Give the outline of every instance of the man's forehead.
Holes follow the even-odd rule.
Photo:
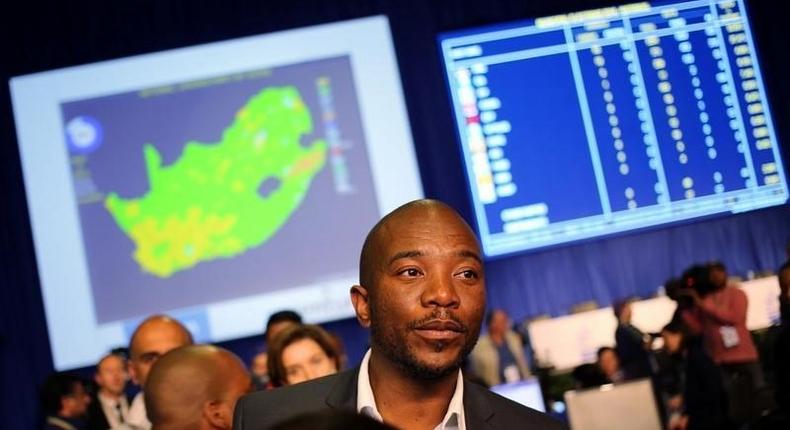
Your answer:
[[[116,355],[109,355],[104,358],[98,363],[97,368],[101,369],[115,366],[116,367],[121,366],[122,368],[123,363],[123,359]]]
[[[440,206],[435,207],[417,206],[393,215],[382,224],[375,235],[377,248],[385,253],[393,253],[402,251],[400,247],[421,245],[426,248],[431,245],[444,247],[465,246],[478,251],[477,240],[469,227],[455,212],[448,208]]]
[[[182,328],[176,324],[158,323],[153,323],[141,328],[133,340],[132,349],[136,350],[142,353],[161,348],[163,346],[167,347],[172,344],[183,345],[190,343],[188,333]]]
[[[400,237],[430,233],[435,235],[456,236],[470,239],[476,242],[474,235],[469,227],[460,216],[451,209],[444,206],[414,206],[399,212],[391,214],[380,227],[379,234],[385,236],[389,236],[389,239]]]
[[[468,253],[479,254],[479,248],[476,238],[466,226],[457,222],[450,224],[441,224],[418,221],[411,223],[389,223],[381,227],[376,243],[383,257],[389,257],[395,254],[403,252],[419,251],[425,254],[464,254]]]

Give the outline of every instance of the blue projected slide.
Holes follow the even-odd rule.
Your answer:
[[[485,253],[489,257],[715,214],[741,212],[786,203],[788,187],[743,1],[705,1],[632,4],[443,34],[440,41],[479,231]]]
[[[387,17],[375,16],[159,52],[11,78],[10,87],[42,295],[55,369],[62,370],[92,365],[112,348],[128,344],[133,329],[147,316],[164,312],[186,324],[198,342],[214,342],[260,334],[270,313],[293,308],[313,324],[354,316],[347,289],[357,281],[357,257],[367,231],[384,214],[423,195]]]

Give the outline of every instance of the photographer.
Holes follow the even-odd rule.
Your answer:
[[[694,303],[687,293],[687,288],[681,278],[673,278],[668,280],[664,284],[664,289],[667,297],[676,302],[676,308],[671,320],[670,323],[678,323],[685,324],[683,317],[684,311],[694,308]]]
[[[722,371],[724,386],[729,398],[730,418],[739,426],[759,417],[760,407],[758,394],[764,386],[764,380],[758,357],[757,351],[746,325],[746,315],[748,304],[747,296],[738,288],[727,284],[726,270],[721,263],[713,263],[703,266],[699,265],[689,268],[682,276],[684,287],[678,293],[689,298],[694,306],[681,312],[683,321],[692,333],[701,335],[708,353]]]

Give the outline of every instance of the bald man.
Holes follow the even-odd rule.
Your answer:
[[[130,356],[128,364],[129,374],[133,381],[141,387],[141,391],[134,399],[129,411],[129,418],[127,423],[138,429],[151,429],[151,424],[146,415],[144,396],[148,375],[153,364],[162,356],[173,349],[194,343],[191,334],[180,322],[166,315],[155,315],[146,319],[137,327],[130,340]]]
[[[476,343],[486,306],[485,276],[479,246],[471,229],[455,211],[443,203],[432,200],[419,200],[402,206],[386,216],[372,229],[363,245],[360,260],[360,284],[351,287],[350,296],[359,323],[370,330],[371,347],[357,368],[308,382],[243,397],[237,405],[233,428],[240,430],[266,428],[296,415],[328,408],[351,410],[401,429],[429,430],[504,429],[558,430],[564,428],[561,424],[538,412],[504,398],[480,386],[466,381],[459,367]]]
[[[166,354],[158,360],[152,368],[146,386],[145,402],[148,415],[154,430],[175,430],[188,429],[192,430],[215,429],[228,430],[232,428],[233,410],[238,399],[244,394],[250,392],[252,381],[240,359],[232,353],[224,349],[208,345],[196,345],[180,347]]]

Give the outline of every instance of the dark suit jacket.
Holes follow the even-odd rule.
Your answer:
[[[91,402],[88,407],[86,425],[87,430],[106,430],[110,428],[110,426],[97,395],[95,394],[91,396]],[[127,397],[127,403],[129,400]]]
[[[236,406],[234,420],[234,430],[252,430],[265,429],[294,416],[329,408],[355,411],[357,399],[357,378],[359,369],[355,368],[344,372],[288,387],[250,394],[240,399]],[[526,407],[496,394],[483,387],[465,380],[463,400],[467,430],[495,429],[563,430],[565,426],[546,415]]]
[[[627,325],[619,324],[615,332],[616,348],[616,353],[621,362],[621,366],[627,379],[634,379],[646,377],[651,377],[651,371],[648,352],[644,349],[643,333],[634,326],[629,324]]]

